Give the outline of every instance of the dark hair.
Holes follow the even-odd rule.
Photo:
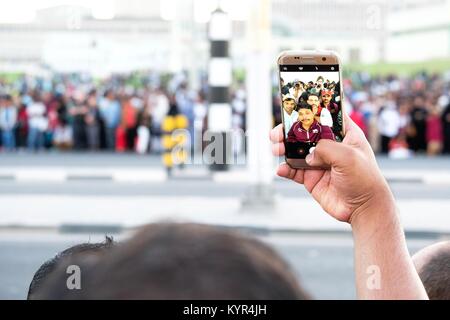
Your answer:
[[[430,259],[425,262],[418,270],[419,276],[427,292],[429,299],[434,300],[450,300],[450,242],[445,243],[430,254]]]
[[[308,299],[308,295],[301,289],[293,272],[280,256],[272,249],[258,240],[249,238],[239,233],[210,226],[197,224],[157,223],[146,226],[132,238],[111,250],[94,264],[86,264],[81,257],[70,257],[83,271],[83,290],[69,290],[65,287],[66,275],[62,269],[56,273],[46,291],[42,296],[43,299]]]
[[[308,100],[310,96],[316,96],[319,100],[319,95],[316,93],[309,92],[307,95],[307,100]]]
[[[30,284],[27,296],[27,299],[30,300],[34,299],[34,296],[40,292],[43,288],[43,284],[51,275],[56,269],[62,260],[66,258],[75,254],[88,253],[95,253],[105,249],[108,249],[114,245],[113,238],[106,236],[104,242],[100,243],[84,243],[76,245],[66,249],[58,254],[54,257],[48,260],[36,271]]]
[[[298,103],[297,106],[297,110],[304,109],[308,109],[312,111],[312,107],[307,103],[303,101],[302,101]]]

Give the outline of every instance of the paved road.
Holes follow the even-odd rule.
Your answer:
[[[142,201],[146,196],[163,201],[169,196],[184,199],[201,195],[206,198],[240,199],[249,188],[241,182],[227,183],[216,183],[202,177],[177,179],[155,183],[118,183],[111,181],[69,181],[52,183],[48,182],[23,182],[0,180],[0,196],[2,200],[17,199],[13,206],[31,210],[28,204],[47,197],[52,197],[52,203],[60,203],[54,199],[67,199],[66,196],[77,196],[77,201],[86,202],[93,199],[103,203],[113,199],[120,204],[119,208],[133,207],[133,201]],[[301,281],[313,296],[320,299],[333,298],[350,299],[355,298],[352,264],[352,243],[349,234],[333,235],[295,233],[290,235],[280,234],[260,237],[276,247],[295,269]],[[41,233],[33,231],[10,231],[0,228],[0,298],[13,299],[24,299],[32,275],[41,264],[56,253],[71,245],[86,241],[99,241],[100,235],[72,234],[58,234],[53,231]],[[74,167],[86,166],[102,168],[106,166],[143,168],[148,167],[160,168],[160,157],[150,156],[97,154],[92,155],[78,154],[67,154],[10,155],[0,154],[0,168],[11,167],[51,167],[55,166]],[[402,183],[392,182],[391,186],[397,198],[405,203],[419,201],[428,204],[424,216],[448,207],[441,205],[450,199],[450,187],[437,184],[429,185],[422,183]],[[409,160],[395,161],[379,157],[380,166],[387,170],[429,170],[448,173],[450,169],[450,158],[441,157],[433,159],[417,158]],[[275,180],[275,191],[290,200],[309,201],[309,195],[302,187],[283,180]],[[436,240],[431,238],[408,238],[408,244],[412,252]],[[57,208],[51,208],[58,213],[64,213],[67,205],[63,200]],[[1,215],[8,215],[8,209],[0,203]],[[23,212],[15,210],[15,215]]]
[[[248,189],[247,185],[238,182],[217,184],[210,180],[204,179],[176,179],[163,182],[151,183],[132,183],[122,184],[109,181],[69,181],[62,183],[40,182],[31,183],[8,181],[0,181],[0,195],[9,195],[13,194],[30,195],[34,194],[49,195],[79,195],[92,196],[96,195],[117,196],[176,196],[202,196],[225,197],[242,197]],[[412,183],[392,182],[390,185],[397,199],[432,199],[441,200],[450,199],[450,186],[430,185],[418,183]],[[281,195],[285,197],[308,198],[309,195],[304,188],[291,182],[279,179],[275,183],[275,190]]]
[[[95,166],[99,167],[110,166],[136,167],[161,166],[161,156],[155,155],[139,155],[126,153],[122,154],[102,153],[71,153],[45,152],[36,154],[23,152],[24,153],[0,153],[0,167],[9,166],[50,166],[61,165],[69,167],[88,166]],[[432,158],[424,156],[416,156],[415,158],[399,160],[393,160],[381,155],[377,155],[377,161],[382,169],[412,169],[443,170],[450,171],[450,156],[440,156]],[[241,168],[242,165],[235,165]],[[239,163],[243,162],[239,159]]]
[[[300,283],[304,286],[311,295],[317,299],[355,299],[353,267],[353,254],[352,241],[349,234],[336,235],[304,234],[272,234],[270,235],[258,235],[259,238],[275,247],[280,253],[292,266],[299,278]],[[93,242],[101,240],[103,236],[96,234],[91,235],[83,234],[59,234],[52,231],[47,232],[25,231],[3,231],[0,235],[0,299],[24,299],[30,282],[34,273],[43,262],[53,256],[59,251],[78,243],[89,241]],[[437,239],[430,239],[410,238],[407,242],[412,253],[425,246],[437,241]],[[115,239],[121,239],[125,236],[115,235]]]

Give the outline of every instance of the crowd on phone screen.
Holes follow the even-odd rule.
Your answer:
[[[345,107],[350,116],[363,130],[375,151],[394,157],[409,157],[415,154],[426,154],[431,156],[450,153],[450,77],[448,73],[443,75],[422,73],[407,77],[395,76],[375,77],[365,73],[354,73],[343,80],[344,100]],[[281,122],[281,115],[277,110],[280,106],[279,98],[274,95],[274,110],[277,122]]]
[[[342,110],[340,104],[341,100],[340,95],[340,84],[320,76],[314,81],[310,81],[306,83],[296,79],[286,84],[283,78],[280,78],[280,86],[282,95],[283,115],[285,126],[285,133],[288,142],[302,142],[315,143],[322,139],[327,139],[341,141],[343,136],[342,123]]]
[[[55,75],[51,77],[40,77],[22,76],[13,80],[0,78],[0,150],[7,152],[22,150],[36,151],[43,150],[107,150],[119,152],[159,153],[163,151],[161,125],[165,117],[174,111],[186,117],[190,134],[196,129],[205,130],[207,85],[203,84],[198,91],[191,90],[185,77],[174,75],[164,83],[160,77],[150,72],[123,76],[112,76],[100,81],[84,75]],[[308,83],[294,82],[284,84],[282,95],[296,98],[296,105],[303,100],[307,103],[307,93],[316,94],[322,105],[324,90],[332,92],[332,104],[345,104],[346,111],[363,130],[376,151],[389,154],[394,157],[407,157],[417,153],[432,155],[450,152],[450,127],[449,76],[423,73],[407,77],[394,76],[376,77],[363,73],[354,73],[343,79],[344,101],[340,101],[339,85],[322,77]],[[232,87],[233,128],[245,130],[246,93],[243,84]],[[273,110],[276,124],[281,122],[280,96],[276,88],[273,93]],[[332,114],[333,132],[336,140],[340,139],[339,127],[342,120],[341,111]],[[324,114],[335,109],[322,108]],[[316,117],[319,123],[325,117]]]

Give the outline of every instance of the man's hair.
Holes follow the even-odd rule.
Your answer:
[[[413,257],[418,273],[427,292],[429,299],[436,300],[450,300],[450,241],[442,242],[429,246],[422,250]]]
[[[307,103],[302,101],[300,102],[299,102],[297,106],[297,110],[303,109],[307,109],[312,111],[312,107]]]
[[[319,100],[319,95],[316,93],[309,92],[307,95],[307,100],[312,96],[314,96],[318,98]]]
[[[38,294],[43,287],[43,284],[51,275],[57,268],[61,261],[70,256],[77,254],[96,253],[102,251],[100,250],[109,249],[114,243],[113,238],[106,236],[104,242],[98,243],[84,243],[76,245],[66,249],[58,254],[54,257],[48,260],[42,264],[40,268],[36,271],[30,284],[27,296],[27,300],[33,300],[35,295]]]
[[[199,224],[160,223],[147,225],[131,239],[115,247],[104,255],[93,264],[85,264],[81,256],[71,256],[71,263],[79,265],[83,272],[82,290],[68,290],[65,285],[67,276],[62,269],[53,276],[46,291],[40,298],[47,299],[308,299],[308,295],[301,289],[293,272],[280,256],[273,250],[258,240],[247,237],[237,232]]]

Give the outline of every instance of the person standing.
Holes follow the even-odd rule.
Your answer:
[[[414,132],[414,135],[410,137],[410,141],[409,144],[411,148],[414,152],[424,152],[427,150],[426,133],[426,126],[427,118],[428,114],[425,106],[424,100],[422,96],[417,96],[414,100],[414,104],[410,114],[411,122],[412,127]]]
[[[134,150],[137,133],[137,119],[138,113],[136,109],[133,105],[130,97],[125,97],[123,100],[122,118],[121,123],[122,126],[125,131],[126,146],[126,150],[130,151]]]
[[[427,155],[434,156],[440,153],[442,149],[443,137],[443,130],[441,121],[441,117],[438,105],[433,103],[428,106],[428,114],[426,122],[426,133],[427,151]]]
[[[72,118],[73,133],[74,145],[73,145],[75,150],[85,150],[87,145],[86,140],[86,127],[85,118],[88,112],[88,109],[85,103],[84,97],[80,96],[76,97],[75,101],[73,105],[69,111]]]
[[[401,123],[400,116],[396,108],[396,104],[391,101],[388,101],[385,106],[381,110],[379,114],[378,121],[378,130],[380,134],[381,140],[381,153],[387,154],[389,150],[389,144],[390,140],[398,135],[400,128]]]
[[[119,126],[121,114],[121,106],[115,95],[115,93],[111,90],[107,90],[104,95],[104,99],[100,102],[100,113],[105,125],[106,144],[107,150],[115,150],[116,142],[116,131],[118,126]]]
[[[290,94],[283,97],[283,117],[285,128],[285,136],[287,137],[288,132],[289,132],[293,124],[298,121],[298,112],[294,110],[296,106],[295,98],[291,95]]]
[[[33,96],[32,102],[28,105],[27,110],[27,114],[29,126],[28,136],[28,140],[27,142],[29,151],[39,151],[43,147],[44,141],[44,133],[47,129],[48,125],[48,121],[46,115],[46,108],[41,99],[40,93],[36,92]]]
[[[2,97],[0,103],[0,127],[2,134],[2,143],[5,150],[9,151],[13,151],[16,147],[15,138],[15,134],[14,130],[17,122],[17,109],[13,104],[11,96],[7,95]]]
[[[100,114],[97,103],[96,91],[89,93],[87,100],[86,99],[87,112],[85,116],[86,133],[87,143],[88,149],[92,151],[98,150],[100,146],[100,123],[99,125],[100,118]]]
[[[441,116],[441,120],[443,136],[443,153],[446,154],[450,154],[450,102],[445,108]]]

